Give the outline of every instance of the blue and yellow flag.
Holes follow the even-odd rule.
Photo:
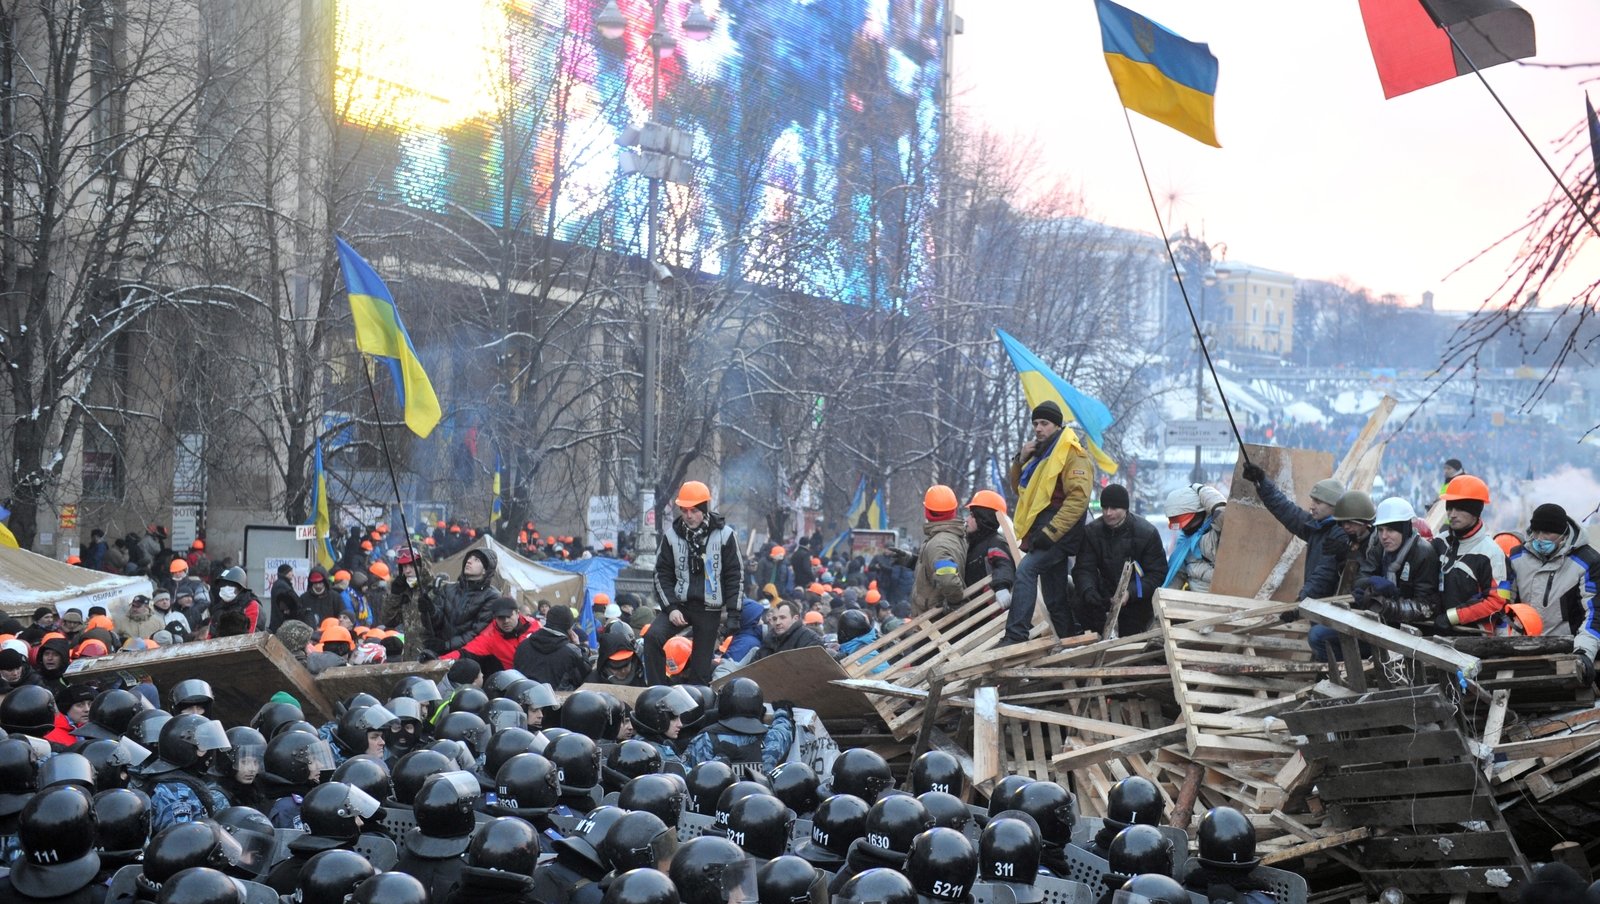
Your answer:
[[[1088,450],[1101,472],[1116,474],[1119,465],[1103,451],[1104,433],[1115,421],[1108,408],[1098,400],[1082,393],[1058,375],[1039,357],[1006,331],[997,329],[997,334],[1019,375],[1029,409],[1047,400],[1056,401],[1065,415],[1076,421],[1084,431]]]
[[[333,568],[335,560],[330,538],[331,530],[331,521],[326,478],[323,461],[322,445],[319,437],[315,442],[314,449],[313,495],[311,510],[316,536],[313,542],[315,556],[319,564],[325,569]]]
[[[868,506],[866,513],[868,528],[878,530],[888,530],[888,521],[882,487],[876,490],[872,501]]]
[[[393,297],[382,280],[369,264],[344,240],[335,236],[336,245],[352,309],[357,345],[359,350],[382,361],[390,368],[408,427],[419,436],[426,437],[442,418],[440,404],[402,321]]]
[[[1209,145],[1220,148],[1215,132],[1214,103],[1218,74],[1218,63],[1205,44],[1188,41],[1147,18],[1109,0],[1096,0],[1105,59],[1124,106]]]
[[[489,520],[491,531],[503,517],[502,484],[502,463],[500,453],[496,450],[495,455],[493,481],[493,498],[491,512]]]

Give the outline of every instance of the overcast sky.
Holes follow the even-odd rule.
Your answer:
[[[1345,277],[1380,293],[1393,292],[1415,302],[1429,289],[1443,307],[1475,307],[1503,275],[1510,253],[1501,253],[1446,280],[1445,276],[1516,225],[1555,186],[1478,80],[1470,75],[1386,101],[1382,94],[1355,0],[1126,0],[1126,4],[1187,38],[1208,43],[1221,64],[1215,115],[1222,149],[1212,149],[1137,114],[1132,118],[1158,198],[1175,192],[1171,228],[1189,227],[1227,245],[1229,258],[1310,278]],[[1155,233],[1155,224],[1101,50],[1093,0],[955,0],[967,32],[956,39],[957,105],[965,123],[1040,141],[1049,176],[1067,179],[1085,195],[1091,217]],[[1582,121],[1584,78],[1600,77],[1600,69],[1550,70],[1508,64],[1485,71],[1489,80],[1542,149]],[[1595,0],[1521,0],[1536,22],[1540,62],[1600,61],[1600,3]],[[1600,263],[1595,242],[1585,256],[1589,275]]]

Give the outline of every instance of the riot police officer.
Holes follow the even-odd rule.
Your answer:
[[[95,824],[91,797],[80,788],[66,784],[39,791],[21,811],[19,822],[20,855],[12,864],[9,875],[0,879],[0,901],[5,903],[63,898],[90,891],[85,900],[99,901],[104,899],[104,887],[94,885],[100,869],[100,859],[95,847]]]
[[[1074,799],[1068,791],[1057,783],[1049,781],[1036,781],[1026,784],[1016,795],[1013,807],[1032,817],[1039,828],[1041,843],[1041,863],[1057,876],[1069,876],[1071,872],[1064,850],[1066,844],[1070,843],[1072,831],[1076,820]]]
[[[459,875],[463,863],[461,856],[469,846],[476,824],[474,809],[481,794],[479,783],[472,774],[464,771],[451,771],[428,776],[412,804],[417,826],[406,832],[399,860],[395,868],[418,878],[436,899],[443,897]]]
[[[331,781],[312,788],[304,797],[299,814],[306,833],[289,840],[289,857],[272,867],[263,882],[281,895],[293,894],[302,872],[317,854],[334,849],[352,850],[360,837],[364,820],[372,817],[379,808],[379,802],[363,791],[343,782]],[[386,868],[394,865],[394,853],[391,849],[386,863],[373,862],[374,868]]]
[[[754,864],[739,847],[727,839],[713,836],[701,836],[684,843],[674,855],[669,866],[668,875],[678,889],[682,904],[727,904],[755,899],[757,895]]]
[[[829,793],[854,795],[870,804],[876,801],[879,796],[893,785],[893,774],[886,760],[880,755],[864,748],[851,748],[840,753],[833,762],[830,774]]]
[[[978,874],[978,854],[967,837],[952,828],[934,827],[919,834],[912,842],[906,865],[906,870],[922,904],[967,904],[973,900],[972,891]]]
[[[980,835],[978,850],[979,858],[979,881],[987,888],[983,898],[1001,904],[1037,904],[1044,899],[1043,891],[1034,885],[1039,873],[1041,847],[1037,827],[1027,817],[1015,818],[997,814],[989,819]]]
[[[226,730],[220,722],[195,713],[186,713],[175,717],[162,726],[156,757],[139,766],[137,771],[149,789],[153,814],[153,830],[159,832],[171,825],[203,819],[231,804],[221,790],[204,780],[216,752],[229,747]]]
[[[781,701],[774,707],[774,717],[770,726],[761,721],[765,706],[760,686],[750,678],[736,677],[719,689],[716,696],[717,721],[709,725],[688,744],[682,759],[690,766],[711,759],[753,767],[764,773],[772,770],[786,757],[794,737],[792,705]]]
[[[1117,782],[1108,792],[1106,815],[1103,828],[1084,847],[1098,857],[1107,858],[1111,842],[1122,829],[1134,824],[1159,826],[1164,816],[1164,801],[1158,788],[1150,781],[1140,776],[1130,776]]]
[[[842,868],[851,845],[865,834],[865,823],[870,808],[866,802],[854,795],[841,793],[830,796],[820,804],[814,814],[809,838],[796,847],[795,853],[818,868],[831,872],[837,872]]]
[[[802,762],[794,761],[781,764],[769,775],[773,793],[800,818],[811,817],[819,802],[820,780],[810,766]]]
[[[537,834],[529,823],[513,817],[498,817],[485,823],[474,832],[465,856],[465,863],[456,881],[438,904],[474,904],[481,901],[493,901],[497,904],[540,904],[534,893],[532,878],[540,851]]]
[[[1231,807],[1217,807],[1205,813],[1198,832],[1198,859],[1189,869],[1183,880],[1183,887],[1214,898],[1222,894],[1224,900],[1236,901],[1240,904],[1274,904],[1269,884],[1254,872],[1260,861],[1255,852],[1256,837],[1254,827],[1243,813]]]
[[[805,859],[792,855],[780,855],[757,867],[756,884],[759,904],[827,904],[828,898],[826,884],[823,873]]]
[[[830,893],[838,894],[843,885],[855,874],[872,868],[903,869],[913,841],[917,835],[933,827],[932,818],[920,801],[908,795],[889,795],[881,798],[871,806],[866,818],[864,836],[851,844],[844,864],[830,884]]]
[[[554,842],[564,837],[564,832],[551,820],[551,814],[559,804],[560,789],[554,765],[546,757],[530,752],[513,756],[500,766],[496,774],[496,799],[486,807],[487,812],[499,816],[514,816],[525,820],[534,826],[538,833],[541,853],[555,853]]]
[[[574,904],[581,901],[599,901],[601,896],[598,884],[608,870],[600,851],[603,840],[613,825],[625,815],[618,807],[602,806],[592,810],[580,819],[569,836],[554,843],[556,858],[538,867],[533,876],[536,899],[545,904]]]

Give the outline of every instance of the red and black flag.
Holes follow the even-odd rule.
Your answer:
[[[1536,54],[1533,17],[1510,0],[1360,0],[1362,15],[1385,98],[1391,98],[1468,73]]]

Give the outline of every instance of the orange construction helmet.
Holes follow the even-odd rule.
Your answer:
[[[364,551],[370,552],[373,548],[373,543],[369,540],[363,540],[360,545],[360,548]]]
[[[205,542],[201,539],[197,539],[191,544],[191,548],[198,551],[203,551],[205,548]]]
[[[429,536],[429,537],[424,538],[423,542],[425,546],[431,547],[436,546],[436,542],[433,537]]]
[[[331,642],[343,642],[354,647],[354,640],[350,631],[341,625],[336,624],[320,631],[319,644],[325,644]]]
[[[435,522],[435,526],[437,529],[441,529],[445,528],[446,524],[444,520],[440,519]]]
[[[461,529],[459,525],[451,525],[449,529],[449,533],[460,533]]]
[[[769,552],[769,556],[773,558],[782,558],[786,555],[786,551],[784,547],[780,545],[774,545]]]
[[[81,558],[76,555],[69,555],[66,560],[66,564],[71,565],[77,565],[81,564]],[[186,563],[183,567],[187,567]]]
[[[169,574],[175,574],[181,571],[185,571],[189,569],[188,561],[180,557],[175,557],[169,565]]]
[[[1494,541],[1500,548],[1504,554],[1508,557],[1512,554],[1513,550],[1523,544],[1523,538],[1516,533],[1512,532],[1500,532],[1493,537]]]
[[[1445,487],[1441,498],[1447,502],[1467,500],[1479,501],[1488,506],[1491,501],[1489,489],[1482,479],[1475,476],[1463,474],[1451,479]]]
[[[665,672],[670,677],[675,676],[682,672],[689,660],[694,645],[687,637],[677,636],[667,640],[664,645],[665,660]]]
[[[882,600],[881,593],[875,589],[869,589],[865,595],[865,601],[869,604],[877,604]]]
[[[391,576],[391,572],[388,566],[383,562],[375,562],[369,568],[370,573],[381,580],[388,580]]]
[[[969,503],[969,507],[981,507],[991,509],[1000,513],[1008,512],[1006,500],[997,492],[988,489],[976,492]]]
[[[683,508],[689,508],[710,502],[711,496],[709,489],[703,482],[691,480],[684,483],[678,492],[675,504]]]
[[[936,484],[927,490],[924,497],[924,506],[927,511],[939,513],[954,512],[958,507],[957,497],[950,487],[940,484]]]
[[[1532,636],[1541,636],[1543,629],[1543,620],[1535,608],[1527,603],[1511,603],[1504,608],[1504,622],[1497,634]]]
[[[352,578],[350,572],[346,570],[341,569],[335,571],[332,576],[332,580],[335,582],[342,581],[348,581]]]

